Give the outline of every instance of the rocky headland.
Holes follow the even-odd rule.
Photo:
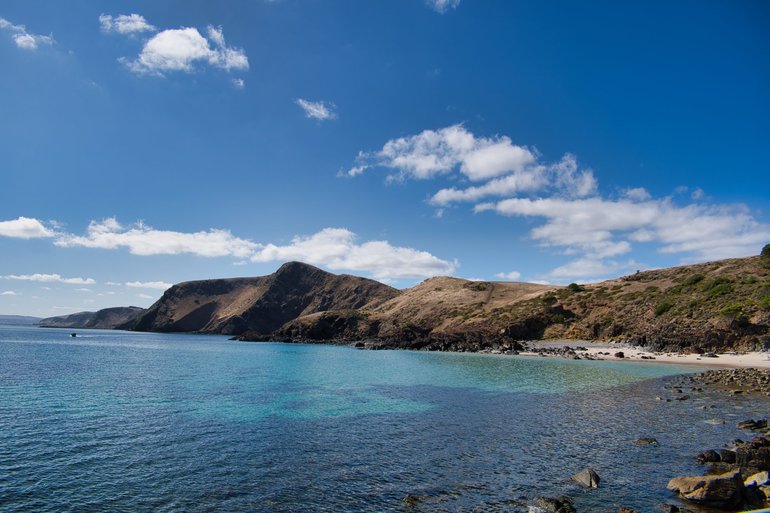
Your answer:
[[[93,329],[113,329],[131,322],[139,316],[145,311],[143,308],[132,306],[127,307],[116,307],[103,309],[96,312],[80,312],[68,315],[46,318],[38,321],[39,327],[54,328]]]
[[[448,277],[430,278],[410,289],[398,290],[367,278],[332,274],[307,264],[291,261],[269,276],[196,281],[175,285],[143,314],[120,327],[142,331],[167,331],[229,334],[246,341],[314,342],[358,345],[362,347],[465,351],[520,351],[528,340],[590,340],[638,346],[654,352],[713,353],[728,351],[762,351],[770,349],[770,248],[760,256],[726,260],[636,273],[596,284],[559,286],[509,282],[472,281]]]

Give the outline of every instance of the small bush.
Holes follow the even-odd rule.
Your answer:
[[[673,303],[667,300],[665,300],[660,303],[657,306],[655,310],[655,315],[658,316],[662,315],[668,311],[674,306]]]
[[[761,265],[765,267],[770,268],[770,244],[766,244],[763,248],[760,254],[760,261]]]
[[[573,282],[568,285],[567,288],[570,292],[575,293],[581,292],[585,290],[585,288],[584,287]]]
[[[556,295],[552,292],[548,292],[542,296],[542,301],[545,305],[550,306],[556,303],[557,299]]]
[[[721,314],[728,317],[740,317],[743,313],[743,307],[739,304],[733,304],[723,307],[720,311]]]
[[[770,311],[770,295],[767,295],[759,299],[758,304],[759,308],[764,311]]]
[[[558,324],[562,324],[565,322],[565,318],[563,314],[556,314],[552,316],[552,322]]]
[[[708,289],[707,294],[711,297],[731,293],[733,289],[732,284],[728,283],[722,283],[712,288]]]
[[[691,286],[696,284],[700,282],[704,279],[704,275],[703,275],[699,273],[695,273],[697,274],[690,275],[683,283],[683,285],[687,286]]]

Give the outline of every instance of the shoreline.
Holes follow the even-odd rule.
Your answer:
[[[525,349],[517,353],[526,356],[556,357],[577,359],[614,361],[628,361],[650,363],[665,363],[720,368],[755,368],[770,369],[770,352],[736,352],[699,354],[695,353],[686,354],[669,352],[658,352],[650,351],[644,348],[623,343],[591,342],[586,341],[527,341]],[[623,353],[622,357],[614,356],[619,353]]]

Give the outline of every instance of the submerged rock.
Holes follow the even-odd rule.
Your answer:
[[[750,430],[757,430],[766,429],[768,426],[768,420],[756,420],[750,419],[738,423],[737,427],[741,429]]]
[[[650,437],[646,437],[644,438],[640,438],[635,441],[635,445],[640,445],[644,446],[651,445],[659,445],[657,439]]]
[[[588,488],[598,488],[600,481],[600,477],[593,469],[587,468],[572,476],[571,479],[581,486]]]
[[[561,496],[557,498],[545,497],[538,497],[534,499],[532,505],[529,509],[529,513],[577,513],[572,501],[569,497]]]

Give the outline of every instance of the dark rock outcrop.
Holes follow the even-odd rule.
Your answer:
[[[736,470],[717,475],[676,477],[670,480],[667,486],[668,489],[679,494],[682,498],[705,506],[721,508],[737,508],[743,504],[745,497],[745,488],[740,471]]]
[[[600,477],[593,469],[587,468],[571,476],[571,480],[575,482],[579,485],[585,488],[598,488],[600,481]]]

